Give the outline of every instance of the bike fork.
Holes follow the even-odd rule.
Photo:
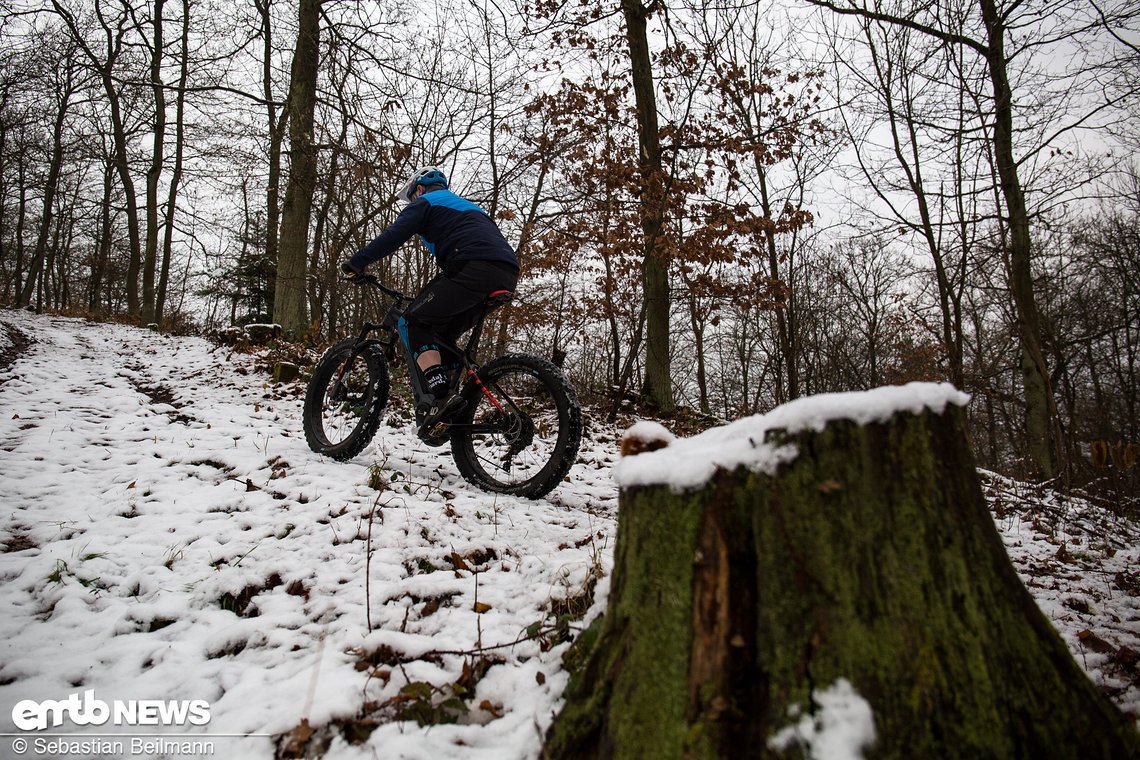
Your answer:
[[[336,399],[340,391],[345,376],[348,370],[359,355],[355,348],[353,350],[340,366],[333,381],[330,386],[327,395],[331,398]]]
[[[365,323],[358,337],[349,354],[339,368],[332,383],[329,388],[328,393],[334,399],[339,392],[345,376],[351,366],[357,357],[363,353],[362,348],[368,334],[381,326],[369,323]]]

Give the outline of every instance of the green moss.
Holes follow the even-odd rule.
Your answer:
[[[1057,653],[1055,635],[1039,643],[1032,620],[1041,615],[1014,576],[982,501],[971,461],[952,453],[965,445],[956,426],[939,425],[934,415],[898,415],[888,425],[833,423],[822,433],[802,436],[796,442],[804,453],[775,479],[751,475],[741,485],[753,495],[759,564],[756,581],[763,597],[759,605],[760,667],[771,674],[771,710],[767,717],[777,727],[790,703],[807,704],[810,691],[846,677],[873,705],[881,739],[875,755],[884,757],[1022,757],[1029,746],[1052,753],[1059,747],[1082,745],[1056,717],[1073,706],[1073,688],[1085,689],[1088,680],[1072,664],[1067,653]],[[939,439],[937,430],[952,427],[952,435]],[[1069,662],[1058,669],[1055,656]]]
[[[596,647],[601,631],[606,619],[604,615],[598,617],[587,629],[582,632],[568,649],[562,658],[563,666],[570,674],[569,691],[575,691],[579,686],[579,682],[587,664]]]
[[[613,758],[678,757],[687,731],[688,683],[687,668],[690,644],[692,571],[701,511],[697,498],[674,495],[663,500],[651,490],[637,493],[623,506],[615,560],[614,581],[622,590],[615,598],[611,614],[626,620],[626,631],[637,633],[637,646],[628,647],[613,685],[612,706],[609,716],[609,734],[614,746]]]
[[[544,752],[547,757],[574,757],[587,738],[604,728],[614,758],[678,757],[687,731],[687,670],[691,608],[692,568],[701,509],[696,500],[675,495],[662,505],[651,489],[630,494],[622,507],[616,546],[610,608],[601,620],[600,631],[590,632],[572,658],[580,658],[583,649],[593,649],[589,664],[573,675],[566,706],[553,726]],[[598,639],[593,647],[588,638]]]

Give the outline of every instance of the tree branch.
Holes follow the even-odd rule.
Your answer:
[[[959,44],[970,48],[984,56],[989,56],[989,47],[970,37],[950,32],[907,18],[855,6],[839,6],[829,0],[806,0],[809,4],[828,9],[841,15],[850,15],[912,29],[947,43]]]

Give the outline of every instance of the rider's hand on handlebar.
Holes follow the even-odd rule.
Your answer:
[[[340,266],[341,280],[358,284],[365,280],[364,272],[353,267],[350,262],[346,261]]]

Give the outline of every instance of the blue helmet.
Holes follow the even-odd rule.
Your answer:
[[[397,194],[398,198],[406,202],[410,201],[416,187],[423,185],[437,185],[446,189],[448,185],[446,174],[436,166],[427,166],[417,170],[411,177],[400,189]]]

